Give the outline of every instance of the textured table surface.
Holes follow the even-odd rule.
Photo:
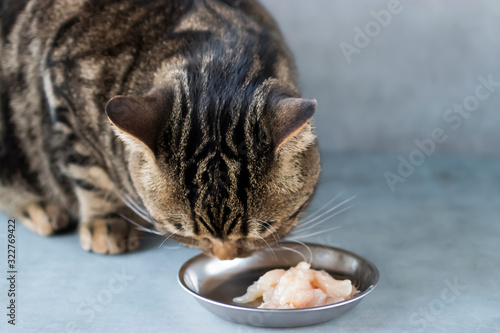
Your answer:
[[[454,157],[432,156],[402,183],[397,184],[395,192],[391,192],[384,177],[386,171],[396,172],[398,164],[397,155],[345,155],[323,156],[323,173],[318,193],[305,217],[313,213],[335,195],[342,192],[342,199],[355,195],[354,208],[336,216],[319,227],[314,231],[341,226],[336,230],[309,237],[304,240],[337,246],[353,251],[373,261],[379,268],[381,277],[378,287],[353,310],[340,319],[312,327],[285,330],[281,332],[500,332],[500,171],[498,158],[467,156]],[[18,225],[17,232],[18,270],[16,327],[8,326],[6,315],[1,315],[0,332],[266,332],[272,330],[243,326],[225,321],[206,311],[181,289],[176,280],[178,269],[189,258],[196,255],[198,251],[181,247],[170,241],[158,249],[161,239],[152,239],[137,252],[114,257],[95,255],[81,250],[76,233],[47,238],[35,235]],[[7,217],[2,215],[0,263],[3,272],[7,271]],[[6,313],[8,281],[3,277],[0,284],[1,313]]]

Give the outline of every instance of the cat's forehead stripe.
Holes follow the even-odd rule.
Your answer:
[[[180,129],[180,133],[170,133],[174,137],[181,137],[179,147],[171,147],[178,152],[172,155],[178,156],[177,169],[183,180],[188,192],[188,201],[194,211],[203,212],[215,224],[221,229],[227,229],[228,233],[233,230],[237,222],[236,215],[239,219],[246,214],[248,202],[248,192],[252,176],[249,167],[249,157],[258,155],[249,151],[262,148],[254,143],[247,144],[249,137],[254,137],[258,131],[259,124],[249,127],[246,116],[251,104],[254,109],[256,104],[253,100],[249,101],[241,98],[239,105],[224,104],[217,108],[217,102],[212,101],[208,103],[195,103],[187,101],[198,100],[193,95],[197,91],[184,85],[181,89],[177,91],[183,95],[174,99],[183,105],[175,107],[183,111],[176,113],[176,121],[183,125],[175,127]],[[195,84],[192,80],[187,84]],[[253,98],[255,94],[248,94]]]

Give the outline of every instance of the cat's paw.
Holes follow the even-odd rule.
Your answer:
[[[42,235],[51,235],[56,232],[69,227],[70,216],[57,205],[53,204],[47,204],[43,202],[34,202],[25,206],[23,210],[23,215],[20,219],[21,223],[31,230]]]
[[[122,253],[128,250],[135,250],[139,245],[139,239],[140,231],[135,228],[135,226],[120,218],[103,218],[89,221],[81,224],[79,229],[80,241],[82,248],[88,251],[91,251],[102,254],[117,254]]]

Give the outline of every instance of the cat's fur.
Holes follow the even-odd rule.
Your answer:
[[[290,233],[313,195],[320,169],[317,143],[310,122],[316,102],[300,98],[293,60],[274,21],[261,5],[252,0],[234,1],[200,0],[7,0],[2,3],[0,158],[0,208],[41,234],[51,234],[66,227],[72,219],[78,221],[82,247],[101,253],[118,253],[138,246],[137,228],[125,219],[152,223],[158,231],[189,246],[193,246],[222,259],[243,256]]]

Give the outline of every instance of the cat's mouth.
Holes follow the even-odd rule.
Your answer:
[[[241,238],[233,240],[225,240],[214,238],[209,238],[205,237],[201,238],[195,238],[187,237],[177,234],[173,234],[170,238],[179,242],[189,247],[197,248],[205,254],[209,256],[215,257],[221,260],[231,260],[237,258],[242,258],[247,257],[259,250],[267,246],[271,248],[278,238],[274,237],[269,238],[265,237],[255,238]]]
[[[221,260],[231,260],[237,258],[246,257],[250,255],[255,252],[254,250],[244,249],[246,248],[241,246],[241,242],[235,241],[228,241],[212,240],[210,246],[209,252],[208,254],[217,258]]]
[[[264,241],[264,237],[259,239],[241,239],[234,241],[211,240],[209,247],[204,250],[205,254],[215,257],[221,260],[231,260],[237,258],[242,258],[247,257],[264,248],[267,247],[271,248],[274,244],[276,239],[271,240],[269,239]]]

